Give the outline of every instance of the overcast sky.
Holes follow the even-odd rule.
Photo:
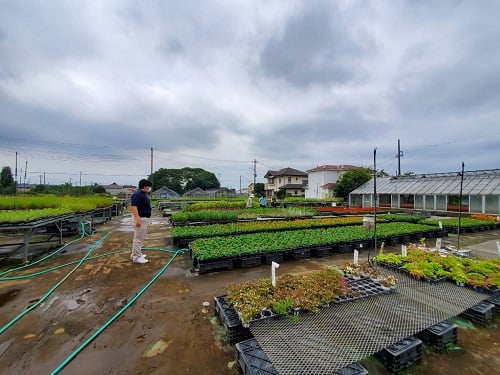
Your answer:
[[[153,169],[197,167],[212,171],[224,185],[238,189],[253,181],[253,160],[256,160],[257,182],[264,182],[265,171],[290,167],[304,171],[323,164],[373,166],[373,151],[377,147],[377,168],[394,175],[397,171],[397,141],[401,141],[401,170],[422,173],[459,171],[463,160],[466,170],[500,168],[500,1],[412,1],[347,1],[157,0],[131,1],[0,0],[0,163],[15,170],[17,152],[18,180],[34,183],[108,183],[133,184],[150,173],[153,147]]]

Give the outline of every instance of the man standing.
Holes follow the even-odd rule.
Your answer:
[[[138,186],[138,190],[134,192],[131,198],[131,209],[135,225],[134,226],[134,234],[131,259],[134,263],[143,264],[148,262],[146,255],[141,253],[143,242],[146,236],[151,214],[151,206],[149,197],[147,195],[152,189],[152,182],[145,179],[140,179]]]

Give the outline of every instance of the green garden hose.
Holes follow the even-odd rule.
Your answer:
[[[82,222],[82,229],[80,237],[67,243],[62,247],[51,253],[30,264],[16,267],[0,273],[0,281],[19,280],[38,276],[49,273],[58,269],[72,265],[76,265],[66,276],[57,283],[35,303],[27,308],[15,317],[8,323],[0,329],[0,335],[2,334],[28,313],[40,305],[86,261],[120,253],[130,252],[130,249],[120,250],[114,251],[99,255],[91,256],[91,253],[112,233],[109,231],[105,232],[104,236],[94,243],[80,260],[73,261],[34,273],[17,276],[2,277],[13,272],[22,270],[40,263],[49,258],[59,253],[66,247],[84,238],[86,235],[91,235],[85,231],[84,225]],[[186,249],[172,250],[161,248],[143,248],[143,250],[167,252],[173,254],[169,260],[151,280],[124,306],[91,336],[68,356],[51,374],[57,374],[68,364],[89,344],[99,335],[115,320],[129,308],[165,271],[177,255],[185,253]]]

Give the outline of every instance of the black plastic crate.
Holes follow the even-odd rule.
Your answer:
[[[348,243],[338,244],[338,252],[341,253],[348,253],[353,251],[353,247],[352,244]]]
[[[284,256],[283,252],[278,252],[280,253],[274,253],[264,254],[262,258],[263,265],[264,264],[272,264],[273,261],[279,263],[283,262],[284,258]]]
[[[260,346],[257,340],[253,339],[249,339],[236,344],[235,347],[236,362],[244,375],[280,375],[273,366],[270,360]]]
[[[248,256],[242,257],[239,260],[239,264],[241,268],[253,267],[258,266],[262,264],[262,257],[259,253],[259,255]]]
[[[500,315],[500,294],[497,293],[497,294],[493,296],[486,299],[486,302],[490,303],[494,305],[494,314],[496,315]]]
[[[319,246],[312,249],[313,255],[317,257],[323,257],[328,256],[332,254],[332,246]]]
[[[311,250],[309,249],[294,249],[291,255],[293,260],[299,260],[306,259],[311,257]]]
[[[445,349],[448,344],[456,344],[458,340],[458,332],[457,325],[449,321],[446,320],[436,324],[416,334],[417,337],[427,344],[433,347],[433,349],[437,351],[441,351]]]
[[[195,255],[194,257],[193,264],[194,268],[198,270],[198,272],[202,273],[215,270],[222,269],[233,269],[233,259],[222,259],[210,260],[206,260],[200,261]]]
[[[384,363],[388,371],[395,373],[395,372],[399,372],[409,367],[421,359],[423,351],[423,344],[421,340],[413,336],[411,336],[398,342],[388,346],[377,353],[376,354]]]
[[[225,296],[214,297],[215,314],[218,315],[219,320],[226,330],[229,345],[233,345],[241,341],[249,339],[253,336],[249,328],[243,327],[241,320],[238,314],[234,308],[228,303]]]
[[[484,301],[475,305],[468,309],[463,313],[461,315],[474,323],[481,325],[488,325],[493,320],[494,316],[494,310],[495,306],[491,303]]]
[[[332,375],[368,375],[368,371],[361,365],[357,363],[353,363],[339,370],[334,371]]]

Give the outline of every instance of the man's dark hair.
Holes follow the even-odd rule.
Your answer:
[[[152,187],[152,182],[148,180],[144,179],[141,179],[138,184],[139,189],[143,189],[142,188],[147,186],[149,187]]]

